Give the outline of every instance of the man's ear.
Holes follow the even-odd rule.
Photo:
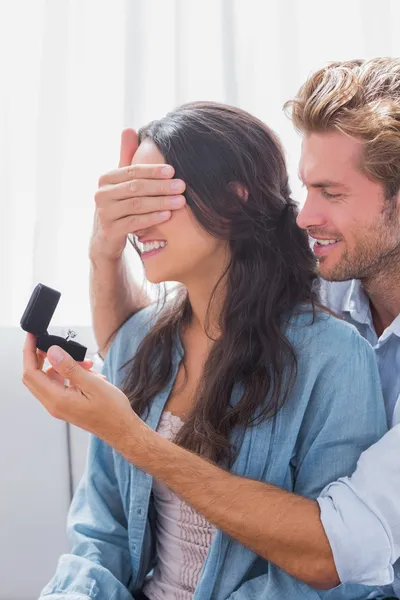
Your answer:
[[[249,193],[246,187],[242,184],[238,182],[232,182],[228,185],[232,190],[241,200],[246,201],[247,201],[249,194]]]

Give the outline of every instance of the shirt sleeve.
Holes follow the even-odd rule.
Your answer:
[[[61,556],[55,575],[42,592],[40,599],[55,600],[61,597],[65,600],[83,600],[95,598],[111,598],[115,600],[133,600],[127,587],[131,578],[131,563],[128,542],[127,523],[113,467],[113,454],[111,448],[96,437],[92,437],[90,442],[86,472],[76,492],[70,509],[68,521],[68,533],[71,546],[71,553]]]
[[[387,431],[386,416],[378,369],[373,349],[353,328],[345,333],[350,337],[346,344],[339,342],[340,352],[335,353],[334,341],[326,345],[325,356],[319,351],[319,363],[314,365],[318,372],[308,398],[308,402],[300,430],[292,463],[294,475],[294,493],[316,499],[325,486],[336,479],[354,471],[360,454],[379,439]],[[292,577],[271,563],[267,573],[244,583],[228,600],[240,600],[251,597],[296,599],[335,598],[354,600],[366,598],[373,589],[358,585],[350,585],[350,581],[360,583],[356,578],[327,591],[317,591]],[[354,563],[354,550],[350,550],[344,559],[350,564]],[[344,547],[348,543],[347,538],[343,542]]]
[[[321,359],[319,369],[312,388],[299,433],[292,465],[294,469],[294,493],[316,499],[327,484],[351,473],[355,470],[360,454],[381,438],[387,431],[386,414],[377,364],[373,348],[352,328],[347,331],[350,337],[345,344],[339,341],[339,345],[326,351],[326,355]]]
[[[378,442],[362,453],[352,476],[343,478],[326,486],[318,499],[321,512],[321,519],[331,545],[338,573],[342,582],[356,582],[368,584],[384,585],[392,582],[394,576],[393,565],[400,556],[400,426],[397,425]]]
[[[118,600],[133,600],[128,588],[132,579],[131,560],[129,547],[128,526],[115,470],[115,456],[111,447],[95,436],[91,436],[89,446],[86,470],[74,496],[69,513],[68,522],[68,534],[72,552],[61,556],[55,575],[42,592],[39,600],[91,600],[95,598]],[[122,380],[122,372],[120,368],[126,360],[132,357],[140,341],[148,330],[150,320],[155,310],[149,307],[135,314],[119,330],[107,354],[102,371],[109,381],[118,387]]]

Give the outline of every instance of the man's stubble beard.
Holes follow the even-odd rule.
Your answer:
[[[400,281],[400,222],[396,222],[398,215],[388,211],[383,216],[383,221],[377,231],[376,227],[368,229],[368,234],[357,238],[351,255],[346,247],[339,260],[328,272],[324,273],[323,264],[326,260],[324,256],[319,262],[319,268],[320,276],[328,281],[346,281],[359,278],[365,284],[377,278],[384,280],[391,277],[396,281]]]

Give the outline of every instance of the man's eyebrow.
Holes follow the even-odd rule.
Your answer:
[[[347,190],[347,186],[341,182],[337,182],[332,180],[327,179],[325,180],[317,181],[309,184],[308,187],[317,188],[339,187],[346,188]],[[300,174],[298,172],[298,176],[300,180],[304,185],[305,183],[303,179]]]

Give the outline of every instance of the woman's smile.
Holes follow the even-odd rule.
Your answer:
[[[153,240],[139,241],[138,239],[137,243],[142,259],[145,259],[160,253],[167,245],[167,242],[164,240]]]

